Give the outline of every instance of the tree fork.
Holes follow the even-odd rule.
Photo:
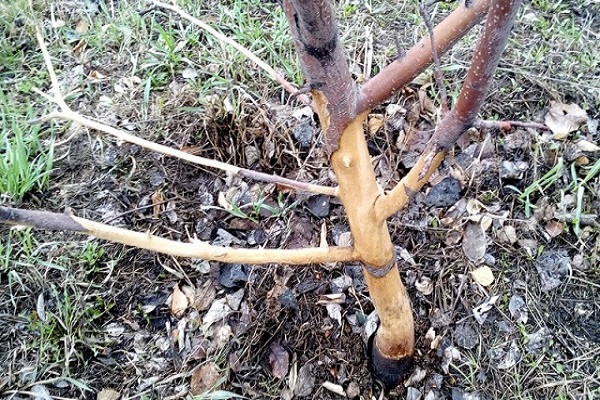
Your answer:
[[[284,5],[305,75],[315,102],[316,108],[331,154],[331,163],[338,181],[338,195],[346,211],[354,241],[354,248],[363,266],[363,270],[373,304],[378,313],[381,322],[370,350],[370,356],[373,372],[388,387],[396,386],[410,365],[414,348],[414,324],[410,303],[396,264],[394,248],[385,219],[378,218],[374,207],[379,196],[383,194],[377,183],[364,134],[364,123],[368,111],[356,116],[356,87],[351,78],[342,45],[338,35],[334,11],[329,0],[310,2],[287,0]]]

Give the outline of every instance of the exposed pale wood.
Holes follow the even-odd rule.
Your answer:
[[[520,4],[522,0],[496,0],[490,7],[483,34],[478,43],[474,53],[472,62],[456,103],[452,110],[446,114],[436,127],[434,134],[416,163],[405,177],[386,195],[379,198],[376,205],[377,215],[379,219],[386,219],[407,205],[411,194],[419,191],[443,160],[446,153],[464,132],[473,125],[491,86],[493,76],[506,43]]]
[[[349,261],[356,261],[358,257],[352,247],[327,247],[292,249],[250,249],[215,246],[208,243],[196,240],[187,243],[170,240],[148,233],[137,232],[96,222],[69,214],[26,210],[4,207],[0,207],[0,223],[26,226],[43,229],[73,231],[113,242],[175,256],[196,258],[231,263],[264,264],[274,263],[300,265]]]

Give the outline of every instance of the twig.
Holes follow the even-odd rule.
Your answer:
[[[441,112],[442,118],[448,111],[448,107],[447,94],[441,70],[441,65],[435,41],[434,30],[427,6],[424,2],[420,4],[419,8],[425,24],[428,29],[432,52],[434,75],[440,96]]]
[[[242,177],[264,182],[273,183],[312,193],[324,194],[332,196],[337,196],[337,188],[312,184],[293,180],[275,175],[267,174],[244,168],[239,167],[212,159],[198,156],[144,139],[126,132],[101,123],[97,122],[86,117],[69,109],[65,111],[54,111],[41,118],[47,120],[55,118],[72,121],[91,129],[106,133],[122,141],[132,143],[161,154],[170,156],[187,161],[194,164],[217,169]]]
[[[39,27],[36,27],[36,37],[40,46],[43,56],[43,58],[47,67],[51,82],[52,85],[51,90],[54,96],[51,98],[46,95],[42,95],[49,100],[57,104],[60,108],[64,110],[69,108],[66,103],[61,93],[57,77],[54,68],[52,67],[52,63],[51,58],[44,41],[41,33]],[[42,93],[38,91],[38,93]]]
[[[287,91],[293,95],[299,90],[289,82],[269,65],[258,57],[253,53],[232,39],[224,35],[213,28],[211,26],[187,13],[175,4],[169,4],[155,0],[151,3],[156,7],[167,9],[180,15],[181,17],[198,26],[219,40],[233,47],[249,59],[255,63],[266,72]],[[305,104],[311,106],[312,102],[308,96],[301,94],[299,94],[294,97]]]
[[[152,234],[132,231],[96,222],[65,213],[26,210],[4,207],[0,207],[0,223],[33,227],[38,229],[69,231],[90,235],[98,238],[174,256],[195,258],[232,263],[243,263],[256,264],[279,263],[297,265],[302,265],[322,263],[356,261],[358,257],[353,248],[349,247],[307,248],[299,249],[249,249],[215,246],[208,243],[196,240],[186,243],[165,239]]]
[[[53,85],[52,89],[54,96],[50,97],[37,90],[42,96],[55,103],[60,107],[61,111],[54,111],[31,122],[36,123],[56,118],[72,121],[92,129],[109,134],[123,141],[135,144],[159,153],[175,157],[202,166],[218,169],[243,177],[259,181],[278,184],[307,192],[337,196],[337,188],[324,186],[301,182],[279,176],[262,173],[206,158],[197,156],[150,141],[143,139],[131,134],[93,120],[73,111],[65,102],[60,91],[53,66],[48,52],[41,34],[38,29],[37,36]]]
[[[526,122],[509,120],[507,121],[483,120],[479,119],[473,123],[473,127],[477,128],[490,129],[499,129],[507,131],[515,127],[526,128],[530,128],[544,130],[551,130],[548,126],[544,124],[532,122]]]

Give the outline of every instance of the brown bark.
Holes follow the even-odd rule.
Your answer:
[[[403,55],[382,70],[362,86],[357,106],[357,113],[361,113],[372,108],[387,99],[408,83],[433,62],[431,42],[430,37],[425,37]],[[438,55],[442,54],[454,45],[467,31],[480,22],[487,10],[491,0],[478,0],[469,7],[460,6],[434,28],[435,42]]]
[[[516,16],[521,0],[496,0],[490,7],[484,30],[473,55],[473,60],[455,106],[442,120],[437,126],[431,139],[415,165],[396,187],[386,195],[379,198],[376,206],[378,218],[387,218],[406,206],[410,198],[410,194],[419,191],[443,160],[447,152],[464,132],[473,125],[489,90],[490,85]]]

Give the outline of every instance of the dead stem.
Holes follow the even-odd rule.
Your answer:
[[[297,265],[303,265],[323,263],[356,261],[358,257],[352,247],[326,247],[295,249],[250,249],[214,246],[208,243],[192,239],[191,243],[186,243],[165,239],[152,234],[132,231],[96,222],[65,213],[25,210],[6,207],[0,207],[0,223],[11,225],[32,227],[41,229],[69,231],[90,235],[97,238],[175,256],[196,258],[231,263],[266,264],[277,263]]]
[[[156,7],[167,9],[178,14],[178,15],[204,30],[219,40],[233,47],[265,71],[271,78],[277,82],[294,97],[306,105],[311,106],[312,102],[306,94],[298,93],[298,89],[288,81],[272,67],[262,60],[249,50],[244,47],[234,40],[222,34],[204,22],[190,15],[175,4],[169,4],[155,0],[151,3]]]
[[[176,149],[143,139],[123,131],[93,120],[73,111],[66,103],[61,93],[53,66],[48,52],[41,34],[38,29],[37,37],[52,83],[53,96],[49,96],[36,89],[33,89],[49,101],[53,102],[59,106],[62,111],[54,111],[38,119],[31,121],[35,123],[57,118],[74,122],[91,129],[108,134],[126,142],[132,143],[156,152],[184,160],[195,164],[228,172],[238,176],[260,181],[278,184],[302,191],[333,196],[337,196],[337,188],[312,184],[242,168],[207,158],[196,156]]]
[[[432,23],[427,4],[421,3],[419,7],[422,16],[429,33],[432,52],[434,75],[438,88],[441,106],[441,112],[442,118],[448,111],[448,107],[447,94],[441,69],[440,57],[439,56],[435,41],[435,34]]]
[[[498,121],[492,120],[483,120],[479,119],[473,123],[473,127],[477,128],[490,129],[499,129],[508,131],[514,127],[523,128],[530,128],[544,130],[550,130],[550,128],[544,124],[540,123],[520,121],[516,121],[510,120],[506,121],[502,120]]]

